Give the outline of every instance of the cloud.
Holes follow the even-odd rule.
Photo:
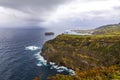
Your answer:
[[[73,27],[78,26],[76,27],[81,27],[85,26],[89,28],[95,27],[99,25],[110,23],[112,23],[119,22],[120,20],[119,15],[120,17],[120,0],[33,0],[10,0],[12,1],[6,0],[0,0],[0,25],[4,25],[9,24],[15,26],[19,25],[19,23],[21,23],[20,25],[34,25],[48,27],[59,27],[64,26],[68,27],[73,26]],[[97,24],[91,21],[98,21]],[[15,25],[12,24],[14,23]]]
[[[29,17],[29,14],[24,13],[20,11],[8,8],[0,7],[0,25],[4,26],[5,25],[9,25],[16,24],[17,21],[18,23],[22,21],[20,20],[24,20],[24,19]]]
[[[96,17],[106,18],[110,18],[114,16],[119,16],[120,10],[117,10],[113,8],[116,7],[120,6],[120,1],[118,0],[101,0],[103,1],[98,0],[100,1],[96,0],[89,1],[87,0],[84,1],[80,0],[76,0],[69,3],[65,4],[59,6],[55,12],[51,14],[52,15],[48,17],[48,23],[55,22],[63,21],[63,19],[72,19],[70,18],[76,19],[76,18],[80,20],[80,19],[82,20],[87,18],[88,19],[92,19]]]
[[[10,26],[10,25],[14,26],[21,25],[29,25],[34,24],[32,25],[37,25],[37,24],[42,22],[45,21],[46,17],[50,15],[48,14],[53,10],[60,4],[67,2],[69,0],[33,0],[35,1],[31,0],[10,0],[12,1],[6,0],[0,0],[0,25],[4,25],[2,26],[6,25]],[[20,23],[22,24],[19,24]]]
[[[9,0],[11,1],[7,0],[0,0],[0,5],[3,6],[11,8],[20,9],[24,10],[24,8],[26,12],[26,9],[32,9],[39,10],[37,9],[43,10],[48,9],[49,11],[50,8],[54,8],[53,7],[58,5],[67,1],[68,0],[33,0],[35,1],[31,0]]]

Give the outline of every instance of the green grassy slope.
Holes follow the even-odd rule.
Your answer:
[[[93,34],[118,34],[119,36],[120,32],[120,24],[111,24],[113,25],[108,25],[102,26],[98,28],[96,28]]]
[[[44,44],[42,51],[42,55],[49,61],[51,61],[56,63],[59,65],[63,65],[73,69],[74,71],[75,69],[76,74],[75,76],[61,75],[57,75],[49,78],[48,80],[107,80],[116,79],[120,79],[120,35],[100,35],[88,36],[70,35],[60,35],[54,39],[49,41]]]

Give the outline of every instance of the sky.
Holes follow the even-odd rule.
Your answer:
[[[0,27],[36,27],[61,28],[65,28],[83,29],[90,29],[104,25],[108,24],[112,24],[119,23],[120,21],[120,0],[0,0]]]

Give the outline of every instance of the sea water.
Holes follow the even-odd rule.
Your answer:
[[[75,73],[70,69],[65,68],[67,67],[62,66],[58,66],[53,62],[52,62],[49,64],[47,64],[47,61],[40,55],[42,46],[45,42],[46,41],[54,38],[56,36],[45,36],[44,34],[46,31],[46,29],[0,29],[0,80],[33,80],[34,77],[42,76],[41,77],[42,80],[47,80],[45,79],[49,76],[52,76],[59,73],[62,74],[71,74]]]

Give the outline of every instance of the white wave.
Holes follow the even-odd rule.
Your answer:
[[[34,54],[35,58],[39,61],[37,64],[37,66],[43,66],[47,65],[47,61],[44,59],[45,58],[41,56],[39,51],[38,53]],[[24,48],[26,49],[24,50],[36,51],[36,50],[40,50],[41,48],[42,47],[33,46],[29,46]]]
[[[26,49],[24,50],[29,50],[34,51],[40,49],[40,47],[34,46],[29,46],[24,48]]]
[[[75,75],[75,72],[71,69],[67,69],[69,68],[62,66],[60,66],[56,68],[58,72],[61,72],[66,71],[70,74],[68,75]]]
[[[58,70],[56,71],[60,73],[64,71],[65,70]]]
[[[49,63],[51,66],[50,70],[51,69],[56,69],[58,73],[59,71],[60,73],[64,71],[66,71],[70,74],[68,75],[75,75],[75,72],[71,69],[66,68],[68,67],[63,66],[59,66],[54,63],[55,62],[51,62]]]
[[[54,62],[50,62],[50,65],[55,65],[55,63]]]
[[[72,69],[68,69],[69,74],[71,75],[75,75],[75,73]]]
[[[63,66],[59,66],[54,63],[55,62],[50,62],[49,65],[51,66],[50,69],[56,69],[58,73],[59,72],[60,73],[66,71],[70,74],[68,75],[75,75],[75,72],[71,69],[66,68],[68,67]],[[35,56],[39,62],[38,61],[37,66],[47,66],[47,60],[43,59],[45,58],[41,56],[39,51],[36,55],[35,53]]]
[[[37,66],[46,66],[47,64],[47,60],[43,59],[45,58],[41,56],[39,51],[37,54],[35,54],[36,59],[40,62],[37,63]]]

